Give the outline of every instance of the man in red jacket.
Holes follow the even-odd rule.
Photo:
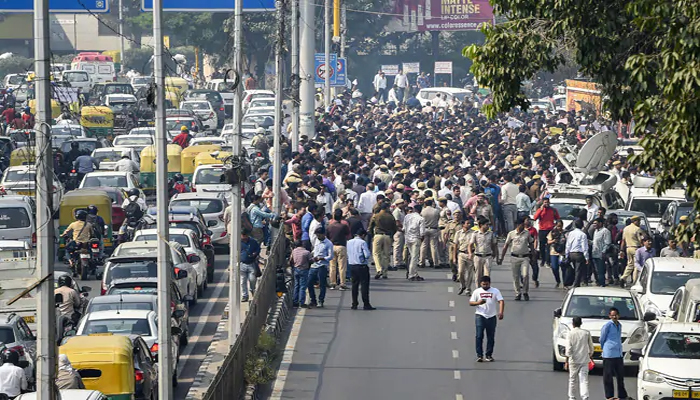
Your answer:
[[[549,263],[550,258],[548,257],[549,251],[549,246],[547,243],[547,236],[554,227],[556,221],[560,219],[559,213],[555,208],[551,207],[549,198],[545,198],[541,207],[534,214],[533,219],[539,221],[539,230],[538,234],[539,246],[539,253],[542,266]]]
[[[188,147],[189,143],[192,138],[187,127],[183,126],[182,125],[180,134],[179,134],[173,138],[172,143],[181,146],[184,150],[184,148]]]

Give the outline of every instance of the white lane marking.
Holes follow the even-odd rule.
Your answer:
[[[456,359],[459,358],[459,351],[457,350],[452,350],[452,357]]]
[[[460,380],[461,378],[461,372],[457,370],[455,370],[454,373],[454,379],[456,380]]]
[[[463,395],[461,394],[456,394],[456,396],[455,400],[464,400]]]
[[[449,304],[449,307],[455,307],[455,302],[452,300],[450,300],[448,304]]]
[[[183,352],[181,352],[180,357],[184,362],[178,363],[177,373],[179,377],[187,362],[189,357],[195,347],[197,341],[194,339],[198,339],[202,332],[206,324],[206,321],[198,321],[195,325],[195,329],[188,337],[189,342]],[[210,297],[206,299],[206,304],[203,310],[201,311],[200,316],[209,316],[214,306],[220,299],[220,297],[226,285],[226,283],[229,277],[228,269],[226,268],[218,281],[215,285],[216,287]]]
[[[456,340],[458,339],[457,334],[457,332],[451,332],[451,338],[452,340]]]
[[[456,316],[450,316],[450,322],[454,323],[455,321],[456,323]]]
[[[273,389],[273,391],[269,399],[272,400],[280,400],[285,387],[286,381],[292,362],[293,356],[303,320],[307,309],[299,308],[293,324],[293,325],[279,368]]]
[[[454,291],[454,287],[452,286],[448,286],[448,291],[449,293],[453,293]]]

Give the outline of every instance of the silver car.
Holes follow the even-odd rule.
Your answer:
[[[200,210],[208,228],[212,233],[212,242],[214,245],[225,246],[229,246],[229,235],[224,220],[224,211],[228,206],[228,202],[224,193],[210,192],[190,192],[188,193],[178,193],[173,196],[170,203],[170,207],[177,206],[193,206]]]

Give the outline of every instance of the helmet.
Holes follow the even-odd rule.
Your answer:
[[[19,355],[16,351],[11,349],[8,349],[3,352],[3,359],[4,363],[10,363],[14,365],[20,364],[19,363]]]
[[[189,132],[189,130],[186,126],[182,126],[180,130],[182,131],[180,132]]]
[[[75,211],[75,217],[77,220],[86,221],[88,215],[86,210],[82,209]]]
[[[184,180],[184,176],[180,173],[178,173],[174,175],[174,181],[177,182],[183,182]]]
[[[7,93],[11,93],[15,90],[13,88],[9,88],[8,90],[7,88]]]
[[[135,188],[131,188],[133,189],[129,189],[128,193],[129,197],[132,196],[137,196],[137,198],[140,194],[139,190]]]
[[[65,286],[66,287],[72,287],[72,278],[68,275],[62,275],[58,278],[58,282],[57,282],[59,287]]]
[[[256,129],[256,133],[259,134],[263,134],[265,133],[265,129],[261,127],[259,127]]]
[[[94,205],[89,205],[87,209],[88,213],[89,214],[93,215],[97,215],[98,213],[98,208]]]
[[[29,108],[28,106],[24,108],[24,112],[30,113],[29,112],[31,111],[30,106]]]

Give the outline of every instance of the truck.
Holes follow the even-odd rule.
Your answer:
[[[595,111],[600,113],[602,108],[602,92],[600,86],[594,82],[571,79],[565,80],[566,86],[566,107],[567,111]]]

